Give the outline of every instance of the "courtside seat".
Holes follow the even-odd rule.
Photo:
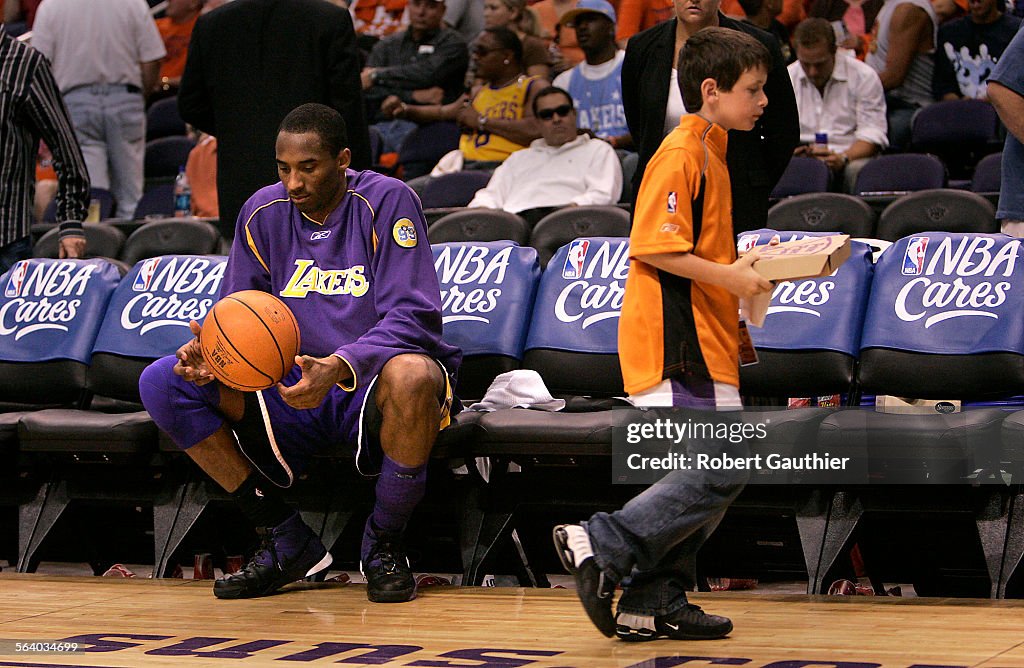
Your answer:
[[[80,406],[86,399],[86,376],[92,350],[107,303],[120,278],[119,268],[102,259],[80,260],[33,259],[16,263],[0,280],[4,288],[0,296],[0,324],[3,342],[0,346],[0,401],[23,405],[3,414],[4,448],[12,448],[14,431],[18,431],[17,444],[23,453],[26,449],[22,420],[36,416],[31,406]],[[5,491],[4,500],[19,505],[24,519],[24,510],[38,490],[33,484],[31,489],[21,490],[12,496]],[[39,476],[28,476],[33,482],[39,480]],[[8,471],[15,472],[13,465]]]
[[[61,513],[74,499],[154,505],[155,516],[176,511],[166,507],[176,488],[174,476],[166,476],[167,462],[153,456],[157,454],[158,429],[140,403],[137,380],[145,367],[155,359],[172,353],[192,336],[187,323],[193,319],[201,321],[217,299],[226,259],[220,256],[163,256],[140,261],[118,286],[105,306],[103,321],[91,350],[91,363],[87,375],[87,390],[104,401],[93,400],[92,406],[107,408],[109,413],[90,408],[41,410],[23,418],[18,431],[22,449],[51,470],[49,487],[23,515],[24,537],[19,569],[30,570],[34,554]],[[159,562],[162,535],[157,521],[157,557]]]
[[[765,439],[750,439],[751,454],[777,454],[787,457],[800,457],[814,451],[820,422],[836,409],[819,406],[786,410],[786,398],[840,394],[848,398],[856,396],[855,379],[862,327],[873,273],[871,250],[865,243],[853,242],[850,258],[834,273],[822,278],[780,282],[774,289],[763,327],[748,327],[758,358],[758,363],[740,368],[740,391],[746,398],[759,397],[758,404],[777,404],[775,408],[748,407],[744,412],[744,422],[764,427]],[[809,581],[814,581],[828,513],[829,495],[804,471],[774,471],[764,468],[752,472],[749,485],[730,509],[728,517],[771,514],[795,518]],[[828,235],[818,232],[759,230],[739,236],[740,251],[766,244],[776,235],[783,241]]]
[[[614,426],[624,422],[635,409],[609,410],[608,406],[627,404],[610,399],[624,395],[617,351],[618,319],[628,265],[628,238],[581,238],[559,249],[542,275],[525,345],[524,367],[537,371],[554,397],[573,395],[590,398],[571,400],[569,406],[585,412],[555,413],[521,409],[501,409],[484,415],[480,420],[481,436],[472,449],[473,454],[490,457],[490,474],[487,485],[481,487],[481,502],[464,518],[463,537],[469,537],[464,554],[464,584],[478,584],[483,576],[482,565],[499,542],[509,538],[514,530],[513,516],[530,505],[604,507],[616,504],[616,494],[609,492],[612,435]],[[526,583],[543,583],[543,575],[531,574]],[[522,473],[509,473],[510,463],[517,470]],[[597,410],[585,411],[588,402]]]
[[[926,399],[987,400],[1019,395],[1024,381],[1024,268],[1019,261],[1020,240],[1001,235],[928,233],[901,239],[882,254],[876,269],[861,339],[859,382],[864,392]],[[888,414],[852,409],[837,412],[821,422],[819,449],[861,461],[870,487],[846,487],[834,497],[816,590],[820,591],[839,554],[845,549],[864,511],[926,511],[968,514],[974,517],[990,578],[992,596],[997,595],[1006,533],[1008,500],[1003,473],[1020,465],[1007,459],[1019,456],[1001,447],[1000,432],[1006,413],[998,408],[968,408],[957,414]]]

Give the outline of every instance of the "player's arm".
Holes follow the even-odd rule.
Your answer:
[[[740,297],[751,297],[758,294],[771,291],[773,287],[772,283],[754,270],[751,265],[759,259],[758,251],[752,250],[732,263],[723,264],[707,260],[690,253],[670,253],[634,256],[638,260],[644,262],[660,270],[699,282],[719,286]]]
[[[369,273],[374,285],[374,306],[378,319],[375,325],[355,341],[341,346],[334,353],[350,367],[353,375],[349,383],[341,383],[344,389],[351,390],[366,382],[381,369],[386,361],[399,354],[410,353],[431,354],[441,342],[442,321],[439,285],[429,244],[426,238],[426,227],[418,198],[406,186],[397,186],[394,192],[381,199],[374,225],[379,242],[370,263]]]

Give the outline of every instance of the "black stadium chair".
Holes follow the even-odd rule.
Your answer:
[[[998,150],[1002,143],[999,137],[999,120],[994,108],[988,101],[975,99],[961,99],[940,101],[922,108],[913,117],[911,139],[912,150],[919,153],[931,153],[939,157],[949,169],[952,179],[969,179],[978,159],[987,154]]]
[[[148,141],[145,148],[144,167],[144,175],[146,179],[173,178],[178,174],[180,168],[186,165],[189,154],[195,143],[189,137],[181,136],[170,136]]]
[[[402,170],[402,177],[407,181],[413,178],[428,174],[440,159],[448,152],[458,148],[461,135],[459,128],[454,122],[436,122],[417,127],[405,137],[398,150],[398,165]]]
[[[122,261],[132,265],[142,259],[168,254],[188,254],[193,255],[214,254],[218,252],[221,237],[217,228],[207,222],[194,219],[180,218],[171,218],[146,223],[133,232],[125,243],[121,256]]]
[[[83,223],[83,230],[86,237],[86,253],[88,257],[118,258],[125,243],[125,235],[117,228],[105,223]],[[35,244],[33,248],[33,256],[40,258],[57,258],[59,251],[59,228],[54,228],[43,235]]]
[[[152,360],[172,353],[192,336],[187,321],[205,315],[146,308],[154,303],[169,303],[169,299],[211,305],[218,295],[223,257],[163,256],[138,264],[120,283],[108,302],[92,347],[86,385],[92,400],[75,409],[47,409],[23,417],[18,430],[22,450],[50,473],[50,480],[35,503],[27,510],[19,571],[32,570],[36,553],[59,516],[73,501],[82,500],[153,506],[156,564],[166,566],[161,558],[171,540],[169,530],[180,511],[179,495],[182,473],[171,469],[173,458],[160,454],[158,429],[139,401],[139,375]]]
[[[449,207],[458,207],[468,205],[478,190],[485,188],[490,179],[491,172],[470,170],[456,172],[429,179],[424,188],[422,198],[422,205],[425,209]]]
[[[1002,152],[986,155],[976,165],[971,183],[971,191],[977,193],[998,193],[1001,188],[1001,174]]]
[[[115,210],[115,201],[111,191],[102,188],[92,187],[90,193],[90,200],[98,203],[99,209],[99,220],[105,220],[111,218]],[[48,223],[52,223],[56,222],[57,209],[56,200],[55,198],[48,206],[43,215],[41,222]]]
[[[548,262],[558,249],[577,238],[586,237],[628,237],[630,233],[630,214],[623,209],[613,206],[578,206],[562,208],[549,214],[540,220],[532,230],[529,244],[538,250],[541,266],[545,268]]]
[[[147,188],[138,202],[133,216],[134,220],[141,220],[149,216],[173,217],[175,204],[174,199],[175,184],[171,183],[158,183]]]
[[[146,115],[146,137],[147,141],[173,136],[187,136],[187,128],[178,111],[177,96],[162,99],[155,102],[148,108]]]
[[[924,544],[894,564],[887,541],[865,544],[865,533],[856,534],[864,516],[903,517],[905,528],[892,530],[899,535],[929,520],[948,526],[955,517],[973,523],[975,530],[966,544],[986,566],[987,582],[962,580],[967,596],[998,596],[1009,521],[1008,510],[1014,491],[1003,477],[1011,473],[1015,482],[1023,464],[1019,448],[1004,449],[1000,431],[1007,414],[1004,405],[970,406],[966,402],[1009,401],[1024,387],[1024,352],[1017,324],[1024,302],[1024,267],[1006,259],[1016,257],[1019,240],[993,235],[927,233],[902,239],[884,252],[876,265],[861,336],[858,381],[864,393],[936,400],[965,401],[962,412],[890,413],[861,408],[836,411],[823,420],[818,435],[818,450],[865,463],[865,485],[839,487],[833,500],[813,593],[820,593],[842,567],[841,558],[854,539],[861,544],[867,570],[881,580],[927,557],[933,563],[949,555]],[[938,568],[917,567],[907,575],[919,595],[940,595],[948,591]],[[957,290],[970,295],[989,295],[984,299],[949,296]]]
[[[480,208],[467,208],[452,212],[439,219],[428,227],[427,236],[431,244],[450,242],[484,242],[504,240],[511,240],[520,245],[527,245],[530,233],[527,224],[517,215],[499,210]]]
[[[930,231],[949,232],[999,233],[999,225],[995,218],[995,209],[990,202],[978,194],[962,190],[938,189],[911,193],[896,200],[883,211],[877,226],[877,237],[884,240],[893,241],[912,235]]]
[[[769,209],[767,226],[771,229],[778,230],[810,232],[838,232],[856,237],[873,237],[876,217],[872,208],[859,198],[845,194],[824,192],[797,195],[780,202]]]
[[[855,195],[902,193],[913,191],[942,188],[946,185],[946,170],[942,162],[933,155],[904,153],[878,156],[867,162],[858,175],[855,187]]]
[[[781,178],[772,191],[771,198],[779,199],[807,193],[827,192],[831,178],[831,172],[825,163],[817,158],[798,156],[792,158]]]

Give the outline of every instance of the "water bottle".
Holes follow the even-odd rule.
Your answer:
[[[174,217],[187,217],[191,216],[191,187],[184,166],[180,166],[178,175],[175,180],[174,191]]]
[[[828,141],[828,136],[826,132],[816,132],[813,148],[815,153],[822,152],[828,152],[829,148]]]

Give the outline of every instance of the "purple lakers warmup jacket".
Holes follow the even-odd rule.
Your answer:
[[[419,200],[401,181],[372,172],[348,170],[348,190],[341,202],[322,225],[304,216],[290,201],[282,182],[258,190],[245,204],[239,216],[221,294],[254,288],[279,296],[295,314],[300,328],[302,353],[320,357],[335,353],[349,364],[356,375],[348,390],[369,382],[390,358],[403,353],[422,353],[439,360],[450,374],[455,374],[462,352],[442,340],[442,319],[439,288]]]

